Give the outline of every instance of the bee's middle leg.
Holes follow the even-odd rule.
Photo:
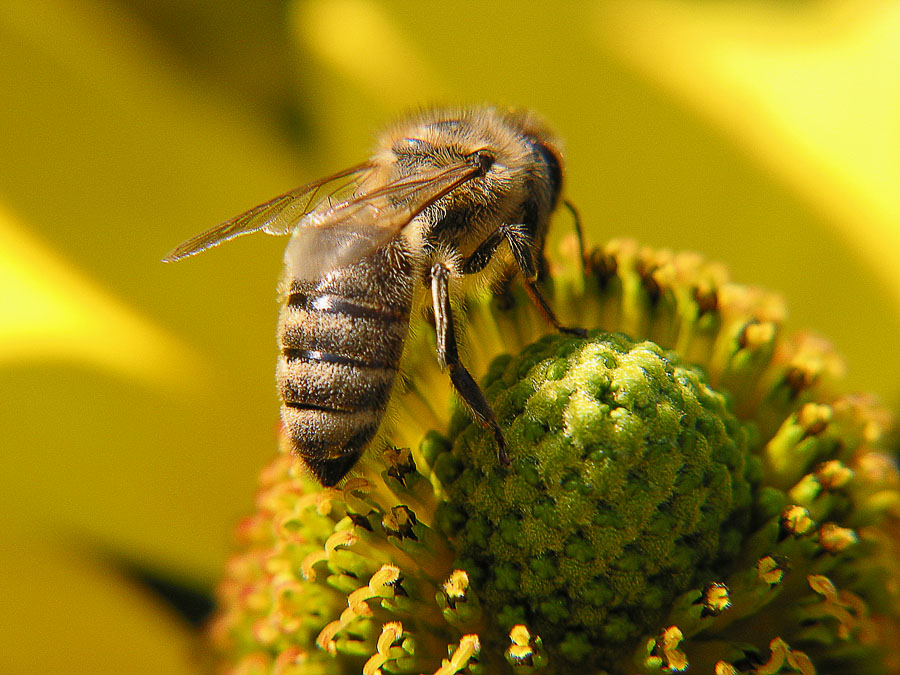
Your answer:
[[[448,368],[452,383],[475,419],[494,434],[498,448],[498,458],[501,464],[509,465],[510,461],[506,451],[506,443],[502,432],[493,411],[478,384],[460,360],[456,339],[449,293],[450,270],[444,263],[435,263],[431,269],[431,290],[434,309],[437,340],[437,355],[440,366]]]
[[[563,326],[558,319],[537,285],[538,270],[534,242],[525,225],[501,225],[488,236],[462,264],[461,268],[464,274],[474,273],[484,268],[490,260],[502,240],[507,241],[516,263],[522,274],[524,287],[530,299],[544,319],[559,332],[584,337],[588,333],[583,329]]]

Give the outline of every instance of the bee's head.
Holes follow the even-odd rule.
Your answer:
[[[563,176],[561,155],[558,148],[548,143],[543,139],[533,136],[525,136],[544,169],[545,176],[549,186],[551,207],[555,206],[561,193]]]
[[[539,178],[539,182],[546,186],[546,193],[551,210],[556,206],[562,189],[563,175],[561,154],[559,148],[545,137],[525,133],[522,138],[526,147],[525,156],[531,155],[534,167],[530,172]],[[498,157],[497,153],[490,149],[480,149],[470,154],[470,159],[478,168],[478,176],[483,177],[488,175],[493,167],[497,166],[500,170],[507,165],[502,156]]]

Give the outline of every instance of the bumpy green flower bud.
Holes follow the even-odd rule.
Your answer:
[[[462,566],[477,583],[484,611],[494,618],[498,646],[517,622],[541,635],[553,661],[594,666],[615,661],[615,655],[662,619],[674,597],[700,581],[716,577],[735,556],[749,524],[755,470],[749,471],[748,431],[728,410],[724,398],[706,385],[702,376],[654,344],[598,332],[585,339],[548,334],[515,357],[501,357],[492,366],[483,384],[511,448],[511,468],[499,470],[494,437],[461,412],[451,425],[452,450],[438,456],[434,465],[449,497],[438,509]]]
[[[783,335],[784,307],[775,295],[730,283],[723,268],[694,255],[645,250],[630,242],[611,242],[580,263],[555,269],[544,288],[562,320],[596,330],[585,339],[553,335],[523,294],[466,297],[466,364],[481,380],[505,433],[511,465],[501,466],[493,438],[453,404],[448,378],[429,357],[411,361],[389,415],[391,423],[340,488],[324,489],[284,450],[262,475],[256,511],[241,524],[238,547],[218,592],[220,607],[209,634],[222,670],[233,673],[507,675],[705,673],[709,674],[900,673],[900,482],[889,415],[868,397],[840,393],[841,362],[825,342],[811,335]],[[432,349],[433,331],[421,324],[414,332],[411,354]]]

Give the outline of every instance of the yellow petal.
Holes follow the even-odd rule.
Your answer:
[[[251,107],[183,66],[149,30],[104,0],[32,2],[0,2],[0,94],[0,203],[6,205],[0,245],[4,300],[0,324],[13,312],[16,324],[2,327],[8,344],[0,366],[0,510],[17,522],[77,532],[147,566],[211,581],[220,570],[233,521],[250,507],[254,482],[248,480],[272,452],[278,413],[273,384],[275,292],[282,242],[270,237],[252,237],[176,265],[162,265],[160,258],[181,240],[302,181],[297,156],[278,133],[263,126]],[[40,339],[48,324],[65,333],[54,346]],[[26,314],[44,302],[51,313]]]
[[[294,21],[299,35],[308,49],[325,63],[375,99],[390,106],[421,105],[424,99],[446,94],[422,53],[387,15],[383,7],[369,0],[313,0],[309,2],[295,3]]]
[[[688,3],[663,0],[630,0],[600,4],[598,27],[605,43],[612,46],[621,58],[652,76],[742,145],[764,167],[796,190],[870,266],[889,288],[896,312],[900,307],[900,157],[900,92],[895,83],[900,63],[900,4],[876,0],[793,3]]]
[[[4,536],[0,550],[0,605],[5,609],[0,614],[0,673],[91,673],[97,675],[127,673],[164,673],[174,675],[198,672],[199,650],[195,635],[154,597],[99,561],[59,542],[40,541],[4,526]]]
[[[26,228],[0,203],[0,317],[0,367],[23,361],[66,361],[84,364],[151,384],[190,387],[209,377],[202,375],[201,357],[107,292],[27,232]]]
[[[310,96],[310,114],[314,117],[321,154],[323,172],[331,172],[337,166],[359,162],[370,154],[374,131],[398,112],[445,100],[448,92],[429,59],[429,55],[413,31],[407,31],[384,6],[370,0],[296,0],[289,5],[288,26],[298,53],[297,62],[306,66],[300,92],[300,96]]]

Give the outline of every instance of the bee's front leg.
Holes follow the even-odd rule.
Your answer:
[[[563,204],[570,212],[573,218],[573,223],[577,240],[579,255],[583,271],[588,272],[588,260],[581,221],[580,215],[574,204],[568,200],[564,200]]]
[[[444,263],[435,263],[431,269],[431,290],[434,309],[437,340],[437,357],[442,368],[448,368],[452,383],[475,419],[494,434],[498,448],[498,460],[503,465],[509,465],[510,461],[506,451],[506,442],[493,411],[477,383],[460,360],[457,345],[450,301],[449,288],[450,269]]]
[[[503,224],[491,233],[462,264],[461,268],[464,274],[474,273],[484,268],[490,260],[502,240],[507,240],[515,261],[521,272],[525,289],[530,299],[545,320],[559,332],[583,337],[587,335],[584,329],[567,327],[562,325],[547,302],[537,285],[538,270],[536,260],[535,247],[527,226],[523,224],[507,225]]]

